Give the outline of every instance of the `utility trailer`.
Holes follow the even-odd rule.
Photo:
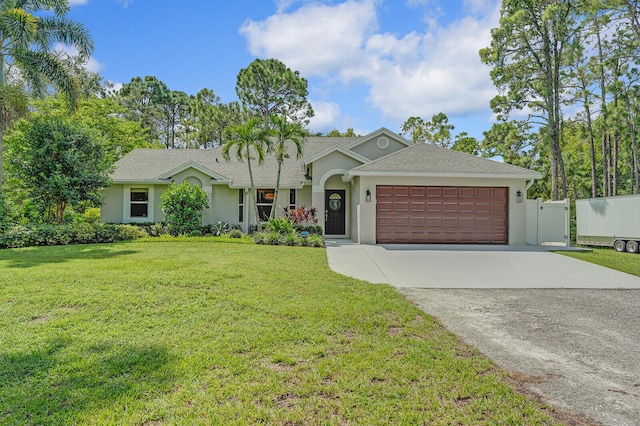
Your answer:
[[[621,252],[640,253],[640,195],[621,196],[607,197],[576,200],[577,244],[585,245],[614,247],[616,251]]]

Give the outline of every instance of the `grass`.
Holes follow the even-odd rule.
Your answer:
[[[610,268],[637,276],[640,276],[640,255],[631,253],[617,252],[611,248],[596,248],[591,251],[580,252],[558,251],[557,253]]]
[[[328,269],[324,250],[215,242],[207,239],[139,242],[122,244],[29,248],[0,251],[0,424],[134,424],[138,425],[191,424],[403,424],[466,425],[489,424],[555,424],[552,411],[527,399],[507,385],[505,373],[408,302],[388,285],[374,285],[335,274]]]

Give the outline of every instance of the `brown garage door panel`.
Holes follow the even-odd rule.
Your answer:
[[[376,230],[378,243],[475,244],[507,244],[508,208],[508,189],[501,187],[468,187],[378,186],[376,190],[377,200],[377,211]]]

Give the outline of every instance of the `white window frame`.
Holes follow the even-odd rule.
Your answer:
[[[155,208],[155,189],[153,185],[125,185],[123,193],[123,223],[140,223],[155,222],[154,214]],[[131,217],[131,191],[137,189],[146,189],[148,194],[147,205],[148,205],[147,212],[147,217]]]

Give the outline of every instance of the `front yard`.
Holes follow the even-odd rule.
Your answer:
[[[330,272],[323,249],[214,242],[205,240],[146,241],[132,243],[0,250],[0,424],[374,424],[555,424],[550,410],[525,399],[506,384],[505,374],[388,286],[372,285]]]

